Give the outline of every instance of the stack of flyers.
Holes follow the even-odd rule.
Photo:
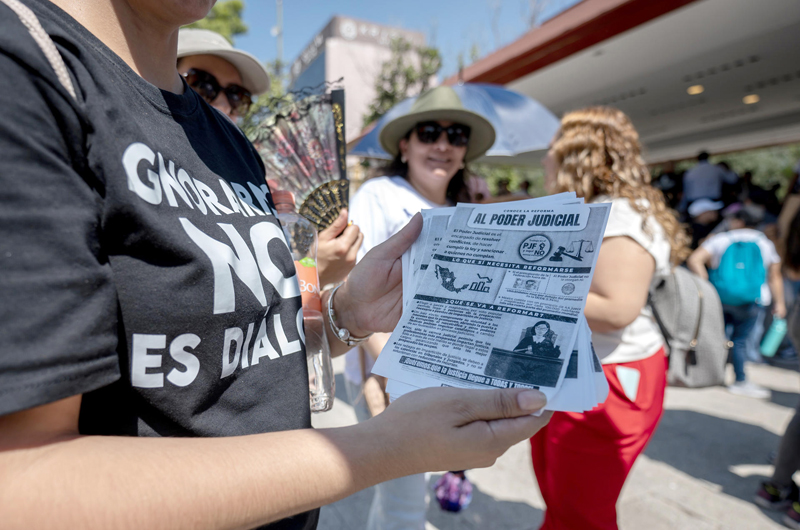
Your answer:
[[[489,205],[461,204],[455,207],[423,211],[423,230],[415,243],[403,256],[403,315],[371,371],[388,378],[387,391],[393,400],[414,389],[438,386],[468,388],[537,388],[549,399],[545,410],[584,412],[605,401],[609,387],[592,346],[590,330],[583,313],[611,205],[607,203],[586,204],[572,192],[549,197]]]

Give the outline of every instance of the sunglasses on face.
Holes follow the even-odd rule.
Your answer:
[[[446,132],[448,141],[452,147],[462,147],[467,145],[469,141],[471,129],[467,126],[459,124],[455,124],[445,127],[436,122],[421,122],[416,125],[414,129],[420,142],[427,144],[432,144],[437,142],[443,131]]]
[[[210,104],[216,99],[220,92],[224,92],[229,103],[232,109],[240,116],[246,113],[249,107],[252,103],[252,96],[250,92],[241,86],[234,84],[222,87],[215,76],[203,70],[191,68],[183,75],[188,85],[198,93],[204,100]]]

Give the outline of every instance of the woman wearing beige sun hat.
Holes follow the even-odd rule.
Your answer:
[[[485,117],[466,109],[452,87],[440,86],[420,95],[407,113],[387,123],[379,133],[380,145],[395,158],[382,176],[366,181],[350,201],[350,219],[359,225],[364,235],[364,240],[358,254],[358,261],[372,248],[384,242],[406,225],[419,210],[454,205],[458,202],[470,202],[464,178],[465,164],[482,156],[495,142],[495,129]],[[377,485],[367,525],[368,530],[416,530],[424,527],[426,510],[426,484],[424,475],[413,475]],[[368,374],[375,359],[389,338],[389,334],[375,334],[358,348],[347,353],[345,375],[346,389],[359,421],[364,421],[370,417],[362,390],[362,374]]]
[[[178,71],[190,86],[204,98],[208,103],[233,119],[243,116],[247,111],[254,97],[267,91],[270,85],[269,76],[264,66],[251,54],[234,48],[226,38],[220,34],[210,30],[190,28],[183,28],[179,30],[177,61]]]

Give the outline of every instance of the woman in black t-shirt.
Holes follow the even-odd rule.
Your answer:
[[[264,168],[247,140],[233,124],[186,87],[175,68],[178,27],[206,16],[213,0],[0,0],[0,235],[0,510],[3,528],[250,528],[269,523],[270,528],[314,528],[319,507],[377,483],[411,473],[488,466],[511,445],[535,433],[548,419],[529,416],[545,404],[537,391],[426,389],[398,399],[382,416],[352,427],[311,431],[300,295],[291,257],[264,180]],[[421,231],[419,216],[401,232],[366,255],[331,301],[335,323],[357,337],[394,328],[402,310],[401,256]],[[349,348],[325,322],[334,355]]]

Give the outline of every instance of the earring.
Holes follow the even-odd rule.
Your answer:
[[[403,164],[407,163],[407,159],[405,155],[401,155],[401,159],[400,159]]]
[[[465,162],[462,161],[461,165],[460,166],[461,169],[464,169],[466,165]]]

